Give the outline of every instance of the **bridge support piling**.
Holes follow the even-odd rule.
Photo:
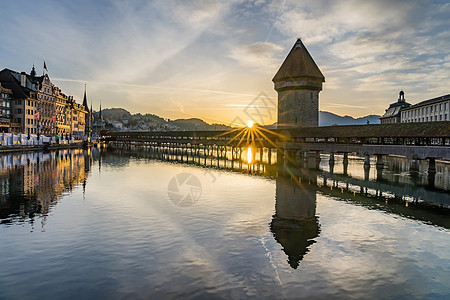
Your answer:
[[[343,156],[343,174],[346,175],[348,174],[348,153],[344,153]]]
[[[367,182],[369,180],[370,172],[370,165],[369,167],[365,167],[364,170],[364,178]]]
[[[436,169],[435,162],[435,158],[429,158],[428,175],[428,185],[432,187],[436,186],[435,185]]]
[[[319,169],[321,159],[320,156],[320,151],[316,151],[315,154],[315,169]]]
[[[428,161],[429,161],[428,172],[429,176],[431,174],[436,174],[436,171],[435,158],[429,158]]]
[[[330,173],[334,173],[335,157],[335,155],[332,151],[329,155],[329,167]]]
[[[377,180],[382,180],[382,174],[384,166],[383,157],[383,156],[378,154],[376,155],[377,159],[376,164],[377,176]]]
[[[366,169],[370,169],[370,155],[366,154],[364,160],[364,168]]]
[[[417,176],[419,172],[419,162],[418,160],[414,158],[411,163],[410,172],[411,176]]]
[[[383,168],[384,164],[383,157],[383,155],[377,154],[376,157],[377,157],[376,166],[382,168]]]

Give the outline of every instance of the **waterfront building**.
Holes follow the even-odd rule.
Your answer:
[[[73,101],[73,105],[71,110],[72,120],[72,124],[71,128],[72,134],[74,138],[80,140],[84,138],[86,130],[86,125],[87,113],[84,106]]]
[[[420,122],[450,121],[450,94],[446,95],[442,96],[423,101],[421,102],[403,109],[402,108],[401,115],[401,123]]]
[[[29,75],[24,72],[21,73],[7,69],[2,70],[0,73],[1,90],[10,91],[10,92],[1,93],[0,108],[0,131],[11,131],[17,133],[21,132],[28,134],[40,134],[48,136],[57,135],[72,135],[76,139],[83,139],[85,135],[86,130],[90,130],[90,116],[88,113],[86,94],[84,99],[86,105],[77,104],[73,97],[62,92],[60,88],[53,84],[47,73],[37,77],[34,65]],[[4,115],[9,115],[12,122],[6,120]],[[86,129],[86,118],[89,123],[88,129]]]
[[[37,124],[36,120],[37,116],[37,98],[38,88],[36,82],[32,81],[30,76],[23,72],[19,73],[8,69],[3,69],[0,73],[0,80],[4,86],[8,88],[12,91],[11,100],[11,107],[12,121],[20,124],[20,132],[27,134],[37,134]]]
[[[401,110],[407,108],[411,106],[411,104],[407,103],[404,96],[404,92],[400,90],[398,100],[390,105],[386,110],[383,116],[380,117],[380,120],[381,124],[401,123]]]
[[[43,75],[35,78],[39,86],[38,92],[38,96],[39,128],[40,134],[44,135],[49,136],[57,134],[56,109],[57,97],[59,88],[52,83],[47,73]]]
[[[426,122],[446,121],[450,121],[450,94],[426,100],[413,105],[406,102],[404,96],[404,92],[400,91],[399,98],[397,102],[390,104],[384,115],[380,117],[381,124],[396,123]]]
[[[322,89],[322,83],[325,82],[325,78],[304,45],[300,39],[298,39],[291,50],[273,79],[275,89],[278,93],[278,117],[277,124],[278,128],[301,127],[313,127],[318,126],[319,97],[319,93]]]
[[[55,88],[56,104],[56,125],[57,135],[67,135],[71,134],[71,103],[74,97],[65,95],[58,87]]]
[[[11,90],[7,88],[2,86],[1,81],[0,84],[0,132],[10,132],[10,127],[11,105],[11,101],[10,96],[12,95],[12,91]]]

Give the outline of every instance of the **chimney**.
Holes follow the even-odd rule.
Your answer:
[[[26,87],[26,74],[25,72],[21,72],[21,86]]]

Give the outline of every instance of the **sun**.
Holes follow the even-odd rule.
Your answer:
[[[254,124],[254,122],[252,121],[248,121],[247,123],[247,127],[250,128],[252,128]]]

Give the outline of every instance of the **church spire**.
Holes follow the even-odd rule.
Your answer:
[[[85,86],[83,101],[83,104],[82,104],[84,108],[87,112],[88,113],[90,112],[87,101],[86,88],[86,83]]]
[[[31,71],[30,74],[33,80],[35,79],[36,75],[36,73],[35,68],[34,63]]]

